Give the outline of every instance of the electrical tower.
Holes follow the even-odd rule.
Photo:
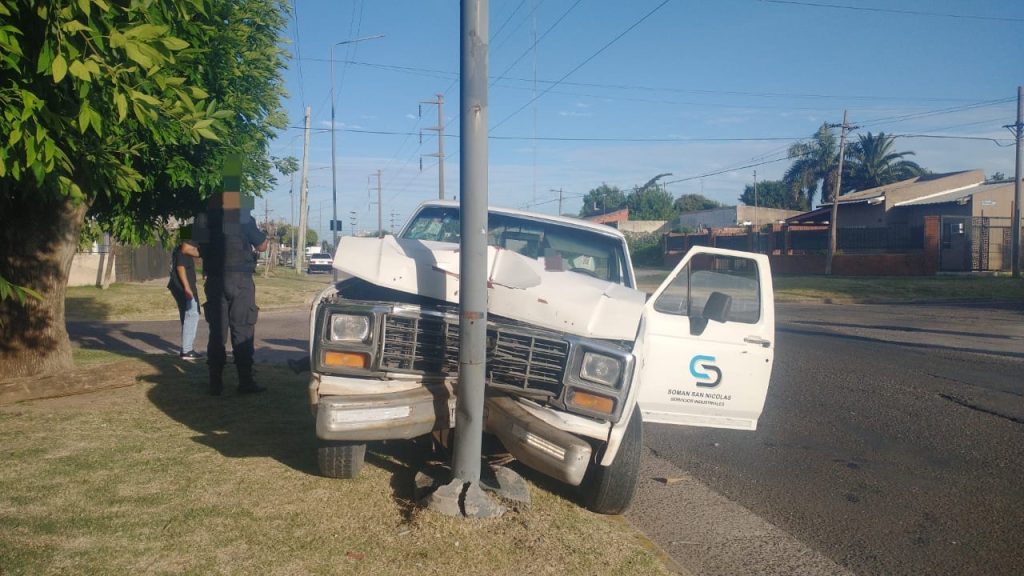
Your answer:
[[[442,200],[445,198],[444,165],[444,131],[443,110],[444,98],[443,94],[436,94],[436,100],[426,101],[421,101],[421,104],[431,104],[437,106],[438,118],[436,126],[423,128],[423,130],[437,131],[438,149],[436,153],[420,155],[438,158],[438,198]],[[420,115],[422,118],[422,105],[419,110]],[[420,162],[420,169],[422,172],[422,156]],[[420,142],[422,145],[422,134],[421,132]]]

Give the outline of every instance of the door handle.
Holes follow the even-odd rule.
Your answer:
[[[748,336],[744,338],[744,343],[756,344],[761,346],[767,348],[771,346],[771,342],[769,340],[762,338],[758,336]]]

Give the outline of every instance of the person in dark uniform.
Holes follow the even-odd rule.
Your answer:
[[[258,252],[265,251],[269,240],[257,227],[248,209],[211,209],[207,216],[208,242],[200,245],[207,278],[205,286],[206,299],[206,317],[210,328],[207,352],[209,371],[209,393],[219,396],[223,390],[223,368],[226,363],[226,343],[229,330],[238,378],[238,393],[245,394],[260,393],[266,389],[257,385],[253,377],[254,336],[258,315],[253,278]]]

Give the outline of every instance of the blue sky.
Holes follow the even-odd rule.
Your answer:
[[[936,172],[978,168],[1012,174],[1014,154],[1005,125],[1015,121],[1017,85],[1024,84],[1024,7],[1019,0],[827,0],[802,2],[751,0],[506,0],[490,2],[489,195],[491,204],[556,213],[558,189],[564,190],[563,212],[578,212],[582,195],[604,182],[627,190],[662,172],[672,194],[698,193],[733,204],[757,171],[758,180],[779,178],[790,162],[783,160],[787,146],[812,134],[822,122],[840,122],[845,108],[858,133],[882,131],[895,134],[992,138],[999,141],[900,136],[896,149],[915,151],[915,161]],[[459,2],[452,0],[292,0],[295,12],[283,42],[294,57],[285,73],[289,126],[271,146],[272,155],[301,157],[304,107],[312,107],[309,167],[310,226],[326,236],[331,211],[330,54],[333,43],[382,33],[385,37],[334,48],[338,214],[348,235],[353,217],[359,229],[377,229],[376,174],[380,169],[385,228],[402,223],[420,201],[438,197],[438,164],[436,135],[437,107],[420,103],[444,94],[446,197],[459,194]],[[272,218],[291,219],[291,189],[297,210],[298,179],[283,179],[265,199]]]

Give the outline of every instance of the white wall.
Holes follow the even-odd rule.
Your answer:
[[[105,269],[107,272],[106,285],[116,281],[115,265],[112,260],[116,256],[106,253],[92,252],[90,253],[76,253],[72,261],[68,282],[68,286],[99,286],[103,284],[101,274],[101,270]]]

